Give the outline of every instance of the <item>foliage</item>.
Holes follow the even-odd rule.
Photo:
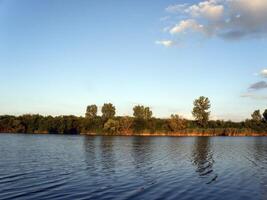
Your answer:
[[[168,121],[168,125],[171,131],[173,131],[173,132],[181,130],[186,128],[187,126],[186,120],[180,116],[176,114],[177,115],[171,115],[170,119]]]
[[[118,120],[111,119],[107,119],[109,120],[104,124],[104,130],[109,133],[113,134],[118,133],[120,128],[120,124]]]
[[[106,120],[110,119],[114,117],[116,112],[114,111],[116,111],[115,106],[112,105],[114,104],[109,103],[105,103],[102,107],[101,111],[102,113],[102,117],[105,121]]]
[[[140,119],[147,120],[151,119],[152,115],[152,112],[149,107],[145,107],[141,105],[138,105],[134,107],[133,110],[133,116],[136,118]]]
[[[128,133],[130,132],[133,124],[133,118],[132,118],[128,116],[124,116],[126,117],[122,117],[119,119],[119,123],[121,132]]]
[[[263,117],[266,122],[267,122],[267,108],[263,113]]]
[[[205,97],[200,97],[194,101],[194,105],[193,114],[196,120],[187,120],[178,115],[172,115],[167,119],[163,119],[152,117],[152,111],[147,107],[138,105],[133,108],[134,114],[133,112],[134,117],[126,116],[115,116],[115,107],[111,104],[104,104],[102,108],[102,116],[96,116],[97,110],[96,105],[91,105],[86,108],[86,117],[79,117],[71,115],[65,116],[44,116],[37,114],[33,115],[27,114],[20,116],[14,116],[6,115],[0,116],[0,132],[25,133],[44,133],[63,134],[96,133],[103,134],[107,133],[113,135],[117,134],[154,133],[163,133],[170,134],[174,132],[179,132],[184,133],[192,131],[202,133],[205,131],[215,135],[222,135],[233,134],[243,132],[267,133],[267,108],[261,115],[259,110],[254,111],[251,117],[253,118],[241,122],[237,122],[218,120],[208,120],[210,112],[208,110],[210,107],[209,99]]]
[[[86,113],[86,115],[85,113],[86,118],[92,119],[96,117],[97,115],[97,106],[95,105],[89,105],[88,107],[87,105]]]
[[[210,107],[210,101],[207,97],[201,96],[193,102],[194,107],[192,113],[193,117],[197,120],[200,125],[204,127],[205,126],[207,125],[209,118],[210,112],[208,111]]]
[[[255,110],[251,115],[253,121],[258,122],[260,122],[262,120],[262,116],[260,112],[260,110]]]

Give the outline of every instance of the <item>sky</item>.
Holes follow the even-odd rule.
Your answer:
[[[96,104],[100,108],[103,103],[110,102],[116,106],[117,115],[132,115],[132,106],[139,104],[150,106],[155,117],[167,117],[173,114],[178,114],[190,119],[193,105],[193,100],[202,95],[209,97],[211,104],[211,118],[237,121],[249,118],[252,112],[257,109],[264,111],[267,107],[267,0],[211,0],[207,1],[169,0],[134,0],[4,0],[0,0],[0,90],[1,94],[0,103],[0,114],[18,115],[28,113],[33,114],[38,113],[44,115],[67,115],[72,114],[80,116],[84,115],[87,105]]]

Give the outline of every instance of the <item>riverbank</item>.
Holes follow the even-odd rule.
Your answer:
[[[251,130],[239,130],[231,129],[233,130],[225,129],[220,130],[214,129],[209,129],[205,130],[182,130],[178,132],[135,132],[137,133],[132,132],[108,133],[94,133],[90,132],[84,133],[79,133],[82,135],[97,136],[101,135],[102,136],[153,136],[161,136],[186,137],[204,137],[221,136],[238,137],[249,136],[247,137],[256,136],[267,136],[267,132],[255,132]]]
[[[202,137],[223,136],[231,136],[235,137],[252,136],[267,136],[267,132],[262,131],[255,131],[251,129],[247,129],[227,128],[223,129],[217,128],[213,129],[209,128],[204,129],[204,128],[200,129],[186,129],[178,131],[173,132],[163,131],[151,131],[147,130],[136,132],[132,130],[125,131],[111,132],[107,132],[103,130],[93,131],[76,130],[76,131],[70,133],[58,132],[41,131],[37,130],[30,132],[10,130],[0,130],[0,133],[10,133],[15,134],[19,133],[30,134],[50,134],[71,135],[77,135],[100,136],[146,136],[150,137],[156,136],[160,136],[165,137],[163,136],[184,137],[198,137],[204,136]]]

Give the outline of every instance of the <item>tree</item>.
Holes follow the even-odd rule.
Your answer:
[[[186,120],[180,116],[176,114],[177,115],[171,115],[170,119],[168,121],[168,125],[172,132],[173,131],[178,131],[186,128],[187,124],[186,125]]]
[[[267,108],[263,113],[263,117],[266,122],[267,122]]]
[[[102,118],[106,120],[109,119],[113,118],[115,115],[115,110],[116,112],[115,106],[112,105],[114,104],[109,103],[105,103],[102,107],[101,112],[102,110]]]
[[[210,107],[210,101],[207,97],[201,96],[197,99],[195,99],[193,103],[194,107],[192,113],[193,117],[197,120],[200,125],[203,126],[207,125],[207,123],[209,119],[210,112],[208,111]]]
[[[152,115],[152,112],[149,107],[146,107],[139,105],[135,106],[133,109],[133,113],[134,117],[138,119],[142,119],[146,120],[151,119]]]
[[[108,119],[108,120],[104,125],[104,130],[108,132],[109,133],[115,134],[119,132],[119,130],[120,126],[119,121],[112,119]]]
[[[251,115],[253,121],[258,122],[260,122],[262,120],[262,116],[260,112],[260,110],[255,110]]]
[[[97,106],[95,105],[89,105],[88,107],[87,105],[86,115],[85,113],[86,118],[92,119],[96,117],[97,115]]]
[[[120,122],[120,127],[121,131],[125,133],[129,133],[130,130],[133,123],[133,118],[129,117],[130,116],[126,116],[121,118],[120,117],[119,124]]]

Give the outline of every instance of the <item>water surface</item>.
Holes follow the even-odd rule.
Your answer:
[[[100,137],[73,136],[63,135],[37,135],[15,134],[0,134],[0,199],[107,199],[220,199],[226,200],[249,199],[267,199],[267,137]]]

